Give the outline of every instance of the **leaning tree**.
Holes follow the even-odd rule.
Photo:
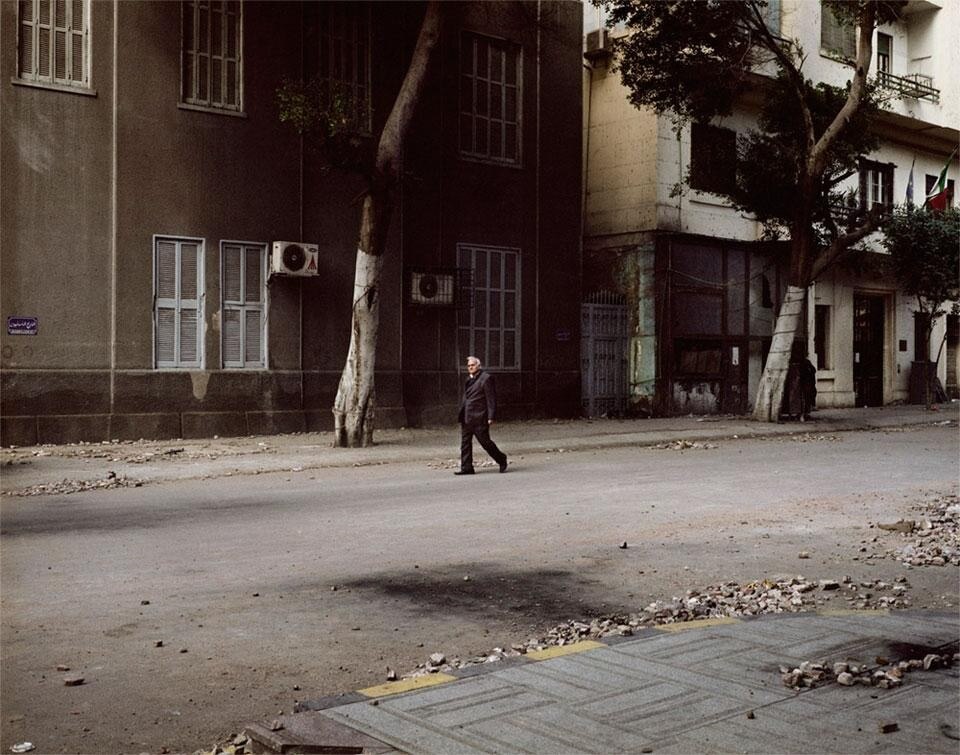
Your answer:
[[[678,129],[690,121],[706,121],[729,114],[748,91],[760,98],[761,110],[756,129],[739,135],[735,167],[736,182],[718,191],[737,208],[756,217],[770,238],[788,238],[790,254],[788,284],[777,318],[753,413],[759,421],[777,421],[793,342],[799,325],[808,286],[880,226],[880,211],[858,212],[852,195],[842,188],[858,170],[858,159],[878,146],[870,125],[880,111],[880,97],[867,77],[872,54],[872,37],[877,25],[895,20],[905,3],[888,0],[824,0],[822,13],[832,12],[840,24],[857,29],[857,50],[846,88],[811,82],[804,74],[805,52],[798,41],[784,38],[770,21],[770,6],[763,0],[595,0],[609,10],[611,22],[625,24],[630,33],[615,44],[616,64],[633,105],[672,117]]]
[[[442,11],[440,0],[430,0],[426,7],[416,43],[402,83],[372,153],[357,136],[358,115],[364,114],[346,91],[321,90],[322,85],[316,80],[286,82],[276,93],[281,121],[289,123],[302,134],[311,136],[313,144],[331,166],[360,173],[365,179],[352,298],[351,339],[333,408],[335,430],[333,445],[339,447],[367,446],[373,442],[375,399],[374,373],[379,322],[380,280],[388,230],[401,177],[401,162],[404,146],[414,113],[423,93],[431,54],[440,37]]]

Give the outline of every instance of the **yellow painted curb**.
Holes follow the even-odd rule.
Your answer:
[[[860,616],[867,614],[871,614],[886,615],[890,613],[890,609],[830,609],[817,611],[815,615],[826,617],[837,617]]]
[[[408,679],[390,682],[357,691],[368,697],[381,697],[449,682],[456,681],[456,677],[447,674],[440,673]]]
[[[721,617],[717,618],[713,618],[659,625],[655,626],[655,629],[666,632],[678,632],[715,626],[735,624],[742,623],[739,619],[728,617]]]
[[[526,657],[535,660],[546,660],[552,658],[578,653],[598,648],[608,647],[602,643],[590,640],[585,640],[568,645],[552,647],[542,650],[533,651],[526,653]]]

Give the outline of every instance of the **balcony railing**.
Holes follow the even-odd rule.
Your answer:
[[[934,87],[932,77],[921,74],[910,74],[906,76],[898,76],[880,70],[877,74],[877,80],[880,86],[896,93],[902,97],[924,99],[934,103],[939,103],[940,95],[940,90]]]

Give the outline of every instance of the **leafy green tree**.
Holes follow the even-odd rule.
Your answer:
[[[877,228],[883,219],[878,211],[859,212],[855,198],[839,187],[858,171],[858,158],[878,146],[870,127],[880,108],[879,97],[866,77],[872,55],[872,36],[878,25],[895,19],[906,3],[889,0],[825,0],[822,6],[842,23],[857,28],[857,54],[845,89],[812,82],[803,75],[804,51],[798,41],[785,39],[769,26],[770,8],[765,0],[595,0],[608,9],[612,23],[625,23],[631,33],[616,44],[617,65],[633,105],[673,117],[678,128],[690,121],[705,121],[728,114],[747,93],[760,98],[761,110],[756,129],[739,136],[735,184],[716,190],[739,209],[752,214],[763,224],[769,238],[789,238],[790,259],[788,287],[778,315],[753,414],[760,421],[777,421],[791,352],[808,286]]]
[[[358,137],[358,104],[342,91],[322,92],[316,82],[285,82],[276,94],[281,121],[290,124],[300,133],[309,136],[330,166],[360,173],[366,180],[360,223],[354,285],[350,345],[334,403],[334,445],[340,447],[368,446],[373,442],[375,398],[374,372],[379,321],[380,280],[387,235],[401,173],[402,153],[414,112],[423,92],[430,56],[439,39],[442,15],[440,0],[430,0],[426,7],[418,36],[407,71],[374,149]]]
[[[948,311],[947,306],[956,313],[960,292],[960,211],[954,208],[941,211],[910,205],[899,206],[884,226],[884,245],[890,254],[890,266],[902,289],[909,295],[916,297],[918,313],[921,317],[923,343],[929,345],[932,330],[937,319]],[[925,396],[927,407],[931,405],[930,379],[925,379]],[[942,341],[933,364],[938,362],[943,345]]]

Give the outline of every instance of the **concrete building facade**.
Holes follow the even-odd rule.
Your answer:
[[[584,292],[610,289],[626,293],[630,323],[628,365],[629,404],[634,410],[667,413],[748,411],[753,402],[786,279],[786,249],[763,241],[762,226],[701,184],[678,189],[689,172],[694,185],[698,152],[733,146],[736,135],[755,126],[759,105],[746,96],[729,117],[676,130],[671,120],[633,107],[612,63],[607,40],[628,33],[624,28],[601,31],[602,17],[587,23],[585,81]],[[809,288],[803,339],[817,368],[818,406],[878,405],[909,400],[911,363],[933,357],[944,343],[937,370],[942,383],[957,396],[958,332],[956,316],[939,318],[929,344],[916,343],[915,303],[883,269],[881,235],[875,234],[862,244],[869,252],[856,264],[841,264]],[[956,177],[960,94],[950,73],[959,64],[960,5],[934,1],[910,0],[899,22],[877,30],[871,71],[889,95],[889,105],[878,126],[882,146],[875,154],[865,155],[860,176],[850,178],[849,187],[874,192],[866,201],[902,204],[911,170],[918,204],[949,159],[949,176]],[[850,78],[849,52],[836,47],[855,43],[852,29],[839,30],[818,2],[784,0],[770,3],[772,21],[784,38],[797,40],[808,53],[802,72],[809,78],[842,87]]]
[[[0,4],[0,199],[3,332],[0,336],[3,444],[151,437],[194,437],[332,428],[331,409],[348,343],[362,179],[329,163],[278,116],[277,91],[285,81],[316,80],[320,98],[346,92],[358,149],[371,150],[402,81],[424,11],[424,3],[275,2],[206,0],[123,2],[25,0]],[[404,172],[386,246],[377,361],[377,423],[384,427],[454,421],[465,356],[474,352],[496,373],[506,415],[569,415],[578,409],[578,304],[580,296],[580,132],[560,125],[580,122],[582,17],[579,6],[562,3],[467,3],[445,2],[442,35],[404,155]],[[304,274],[276,274],[281,252],[303,254]],[[299,251],[275,243],[298,242]]]

